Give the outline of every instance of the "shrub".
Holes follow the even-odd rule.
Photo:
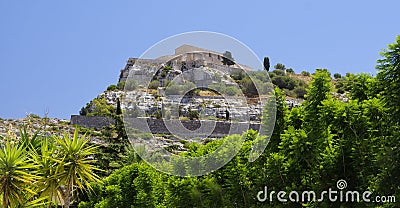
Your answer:
[[[270,73],[272,73],[279,76],[285,76],[286,75],[284,71],[280,70],[274,70]]]
[[[342,77],[340,73],[335,73],[334,76],[335,79],[340,79]]]
[[[277,63],[274,67],[275,69],[284,70],[286,69],[285,65],[280,63]]]
[[[32,114],[32,113],[27,116],[30,118],[40,119],[41,117],[35,114]]]
[[[298,87],[293,90],[293,91],[296,95],[297,98],[303,98],[304,100],[304,96],[307,92],[307,91],[304,87]]]
[[[188,116],[190,120],[198,119],[199,117],[199,112],[197,111],[192,110],[189,108],[188,112]]]
[[[296,81],[291,78],[287,76],[277,76],[272,78],[272,83],[279,87],[279,88],[283,89],[287,89],[291,90],[295,88],[296,84]]]
[[[232,79],[237,80],[242,80],[245,76],[243,72],[241,71],[237,71],[235,72],[230,75]]]
[[[125,86],[125,82],[118,82],[117,86],[119,88],[117,89],[123,90]]]
[[[306,76],[310,76],[311,75],[310,72],[304,71],[303,72],[302,70],[301,75]]]
[[[156,89],[160,86],[160,82],[158,80],[155,80],[151,81],[148,87],[150,89]]]
[[[289,73],[294,74],[295,73],[293,69],[291,68],[286,69],[286,72]]]
[[[119,88],[115,85],[111,85],[107,87],[107,91],[114,91],[118,89]]]

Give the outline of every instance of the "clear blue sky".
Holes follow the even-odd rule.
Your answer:
[[[272,1],[268,0],[252,1],[224,1],[220,0],[186,1],[143,1],[123,0],[113,1],[87,0],[49,1],[41,0],[0,0],[0,88],[1,92],[0,111],[0,118],[22,118],[28,113],[34,113],[42,116],[47,109],[50,117],[67,118],[72,114],[77,114],[81,107],[104,90],[108,85],[117,83],[120,69],[123,68],[128,57],[137,57],[156,42],[175,34],[191,31],[213,31],[229,35],[248,45],[260,57],[269,56],[273,64],[282,63],[298,72],[305,70],[312,71],[318,68],[328,68],[332,73],[359,72],[375,73],[374,67],[380,51],[395,40],[396,35],[400,34],[398,9],[400,5],[399,0],[365,1],[321,1],[314,0]]]

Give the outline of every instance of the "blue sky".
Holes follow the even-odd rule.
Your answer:
[[[104,90],[108,85],[117,83],[120,69],[123,68],[128,57],[137,57],[154,44],[167,37],[184,32],[195,31],[212,31],[226,34],[235,38],[249,46],[260,57],[269,56],[273,64],[282,63],[298,72],[305,70],[312,71],[318,68],[328,68],[332,73],[359,72],[375,73],[374,67],[380,51],[395,40],[396,35],[400,34],[398,10],[400,1],[396,0],[368,1],[314,1],[310,0],[284,1],[213,1],[209,0],[197,1],[141,1],[125,0],[111,1],[89,0],[85,1],[71,0],[66,1],[24,0],[5,1],[1,0],[0,5],[0,87],[1,93],[0,118],[22,118],[28,113],[34,113],[42,116],[47,110],[50,117],[67,118],[72,114],[77,114],[81,107]]]

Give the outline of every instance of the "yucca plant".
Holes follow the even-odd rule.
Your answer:
[[[31,156],[38,168],[37,175],[41,177],[38,179],[37,184],[40,190],[40,197],[46,197],[48,204],[47,202],[48,207],[52,207],[52,201],[54,205],[55,204],[59,203],[63,200],[60,191],[59,193],[60,183],[60,175],[57,171],[57,167],[58,163],[55,162],[54,159],[57,153],[57,147],[51,137],[44,137],[40,143],[40,147],[36,149],[32,147],[30,151],[31,152]]]
[[[58,156],[52,160],[56,162],[57,164],[55,175],[60,181],[60,185],[58,189],[61,194],[64,206],[69,208],[77,189],[91,188],[90,182],[100,182],[100,177],[93,171],[100,170],[93,165],[95,161],[92,156],[96,154],[97,146],[88,144],[88,140],[84,135],[80,138],[76,129],[72,138],[67,134],[65,133],[63,137],[54,137],[55,142],[58,147],[57,152]]]
[[[19,143],[13,143],[6,137],[4,143],[0,149],[0,193],[2,197],[2,207],[4,208],[21,206],[27,203],[26,195],[35,195],[35,183],[38,178],[35,174],[36,167],[27,153],[26,148]]]

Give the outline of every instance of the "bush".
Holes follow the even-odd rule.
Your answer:
[[[285,76],[286,75],[284,71],[280,70],[273,70],[271,73],[275,74],[273,75],[281,76]]]
[[[237,80],[242,80],[245,76],[245,74],[241,71],[237,71],[235,72],[230,75],[232,79]]]
[[[286,68],[286,72],[292,74],[294,74],[295,73],[293,69],[292,68],[288,68],[287,70]]]
[[[160,86],[160,82],[158,80],[155,80],[151,81],[148,87],[148,89],[156,89]]]
[[[285,70],[286,68],[284,64],[278,63],[273,67],[276,69],[281,70]]]
[[[340,79],[342,77],[340,73],[335,73],[334,76],[335,79]]]
[[[35,114],[32,114],[32,113],[27,116],[30,118],[40,119],[41,117]]]
[[[277,76],[272,78],[272,83],[276,85],[277,86],[282,89],[286,89],[293,90],[297,84],[296,81],[291,78],[287,76]]]
[[[197,111],[191,110],[189,107],[188,114],[188,118],[191,120],[198,119],[199,117],[199,112]]]
[[[107,91],[114,91],[118,89],[119,88],[115,85],[111,85],[107,87]]]
[[[304,95],[308,92],[307,91],[304,87],[298,87],[294,89],[293,92],[295,93],[297,98],[300,98],[304,99]]]
[[[302,70],[301,75],[306,76],[311,76],[310,72],[304,71],[303,72]]]
[[[240,91],[237,87],[233,86],[228,86],[227,88],[226,86],[225,92],[228,96],[232,96],[237,95],[241,92]]]

